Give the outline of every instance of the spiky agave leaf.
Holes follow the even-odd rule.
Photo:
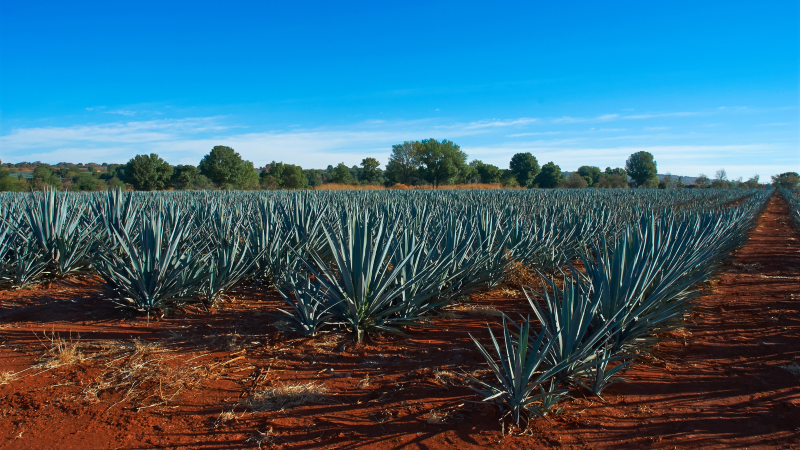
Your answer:
[[[559,289],[553,280],[546,278],[542,279],[542,291],[536,294],[544,300],[545,308],[541,307],[524,287],[523,291],[541,326],[541,332],[553,344],[548,355],[548,363],[551,367],[566,361],[564,368],[556,374],[559,379],[574,385],[587,386],[583,380],[598,365],[607,366],[612,360],[607,354],[599,355],[612,335],[611,329],[618,318],[612,317],[599,327],[592,327],[592,323],[597,313],[602,292],[594,293],[581,290],[581,285],[565,277],[563,283],[563,289]]]
[[[334,317],[330,312],[331,308],[337,306],[337,302],[329,298],[319,284],[314,282],[308,277],[299,277],[295,274],[287,271],[284,275],[280,286],[276,286],[276,290],[292,308],[294,312],[290,312],[280,308],[277,309],[289,318],[295,327],[301,334],[313,336],[327,323]]]
[[[331,268],[318,252],[311,252],[311,261],[298,257],[326,293],[326,298],[335,305],[331,310],[335,317],[356,333],[358,342],[362,342],[366,333],[376,331],[399,332],[398,326],[417,324],[417,318],[398,317],[397,313],[402,307],[396,301],[422,274],[401,284],[395,282],[408,262],[418,251],[418,247],[413,247],[405,258],[392,264],[390,256],[394,254],[398,247],[397,231],[400,221],[396,219],[392,227],[387,227],[384,221],[371,219],[369,213],[356,211],[341,218],[338,229],[326,224],[324,231],[333,260]],[[416,302],[430,298],[431,292],[418,291],[405,297],[407,302]]]
[[[24,210],[24,217],[35,241],[48,260],[51,271],[60,277],[85,269],[89,262],[87,254],[96,238],[98,225],[96,218],[90,214],[88,203],[74,193],[60,193],[50,189],[42,193],[35,193]]]
[[[259,201],[246,230],[250,248],[255,255],[261,255],[254,258],[254,263],[250,269],[253,279],[258,282],[273,283],[281,272],[293,262],[292,253],[287,247],[289,235],[285,228],[282,215],[278,213],[276,205],[272,199],[268,201]]]
[[[514,421],[518,426],[523,412],[527,410],[534,414],[543,416],[547,414],[547,409],[555,404],[557,397],[564,395],[567,391],[551,385],[555,375],[569,363],[567,360],[552,366],[547,366],[547,357],[555,341],[547,339],[545,333],[540,333],[530,343],[531,329],[529,320],[525,319],[519,327],[520,332],[518,338],[514,338],[507,324],[508,319],[504,314],[502,324],[503,328],[504,344],[502,349],[489,326],[489,331],[496,355],[496,359],[472,334],[470,336],[497,379],[498,384],[489,383],[467,374],[467,378],[481,387],[474,389],[480,393],[484,401],[494,401],[511,414]],[[545,387],[548,382],[551,386]]]
[[[253,252],[242,225],[244,221],[241,211],[234,211],[223,205],[217,205],[210,217],[210,229],[208,238],[210,242],[209,274],[203,288],[203,293],[208,303],[213,304],[226,292],[249,274],[251,268],[262,255]]]
[[[191,240],[190,215],[182,214],[176,209],[171,216],[164,210],[155,210],[138,220],[139,228],[136,238],[132,238],[124,227],[120,229],[113,228],[109,231],[115,242],[114,249],[100,242],[93,253],[95,266],[98,272],[117,296],[116,301],[121,305],[145,312],[161,309],[189,299],[188,297],[198,292],[207,274],[207,261],[210,257],[210,253],[201,254]]]

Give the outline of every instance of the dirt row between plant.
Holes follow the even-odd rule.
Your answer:
[[[0,449],[171,448],[213,449],[232,448],[523,448],[558,446],[581,448],[792,447],[800,443],[800,371],[800,324],[797,301],[800,294],[800,234],[792,226],[784,201],[774,195],[749,240],[699,300],[693,328],[674,333],[648,358],[624,374],[630,383],[611,386],[602,400],[578,395],[550,420],[534,419],[526,435],[510,435],[498,422],[500,415],[495,406],[483,404],[455,373],[463,371],[485,377],[487,371],[468,334],[487,343],[486,323],[497,324],[499,311],[529,314],[520,291],[506,288],[475,297],[432,320],[431,327],[411,329],[407,337],[383,336],[359,348],[348,336],[328,332],[309,340],[293,334],[273,314],[285,304],[272,291],[255,288],[243,289],[217,309],[208,312],[192,309],[164,318],[127,317],[104,298],[97,279],[71,280],[27,290],[0,293],[0,373],[12,373],[0,379]],[[294,385],[311,403],[281,407],[271,395]]]

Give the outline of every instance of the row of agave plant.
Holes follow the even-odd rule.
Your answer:
[[[189,302],[217,303],[234,287],[245,282],[274,285],[290,307],[281,311],[302,334],[313,335],[325,327],[345,327],[361,342],[369,333],[400,332],[463,295],[502,284],[508,264],[531,266],[544,277],[540,292],[526,290],[534,317],[519,324],[503,317],[503,346],[491,335],[497,358],[475,340],[497,378],[497,383],[473,379],[486,400],[497,401],[511,412],[517,424],[526,412],[544,416],[570,389],[586,389],[599,395],[638,354],[654,343],[656,334],[680,325],[700,282],[708,278],[731,249],[739,244],[768,195],[749,191],[595,191],[578,194],[569,191],[367,192],[256,193],[238,192],[194,193],[190,192],[77,194],[52,192],[0,196],[0,283],[17,288],[45,279],[91,273],[100,275],[118,304],[143,312],[166,311]],[[571,265],[580,260],[581,271]]]
[[[137,308],[148,311],[187,294],[196,297],[198,279],[211,278],[212,286],[204,288],[211,301],[241,279],[269,279],[295,259],[295,251],[305,254],[328,244],[322,233],[323,224],[358,206],[381,215],[380,205],[396,205],[391,213],[423,218],[429,216],[456,218],[499,215],[505,218],[498,226],[509,232],[508,244],[518,246],[517,258],[525,263],[546,266],[557,266],[563,258],[562,251],[646,210],[708,199],[710,206],[731,193],[715,194],[708,190],[704,195],[651,191],[637,196],[600,192],[582,196],[566,191],[534,192],[387,192],[368,195],[355,192],[316,192],[312,194],[227,192],[109,193],[0,193],[0,286],[24,287],[39,280],[97,271],[118,283],[120,274],[126,271],[149,271],[154,278],[142,282],[137,295],[125,295]],[[165,275],[189,263],[201,266],[204,261],[224,268],[221,273],[186,270],[186,276],[171,275],[168,289],[157,286]],[[189,254],[201,254],[200,260],[184,258]],[[130,273],[124,276],[132,284],[135,277]],[[160,266],[155,265],[153,258],[158,258]]]
[[[599,396],[637,356],[655,345],[660,333],[686,325],[685,317],[692,307],[692,299],[698,295],[699,284],[713,275],[730,252],[742,244],[770,194],[760,192],[733,208],[702,212],[682,212],[667,215],[647,214],[611,238],[600,237],[597,243],[578,255],[583,271],[570,264],[560,280],[543,276],[541,291],[525,290],[534,318],[522,317],[520,325],[504,316],[502,324],[502,345],[489,328],[494,355],[477,340],[472,338],[496,377],[494,383],[468,376],[486,401],[496,401],[518,425],[526,415],[546,416],[563,397],[576,390],[583,390]]]
[[[792,191],[784,189],[781,189],[780,192],[782,196],[787,202],[789,206],[790,212],[794,220],[797,227],[800,228],[800,191]]]

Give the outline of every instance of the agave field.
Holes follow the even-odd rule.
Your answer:
[[[236,290],[268,291],[280,296],[284,306],[265,311],[287,324],[294,339],[312,339],[328,332],[344,335],[354,345],[379,345],[386,336],[425,336],[435,324],[431,320],[454,306],[469,306],[472,297],[508,285],[510,274],[520,270],[532,276],[520,287],[523,301],[513,315],[498,314],[486,333],[472,336],[473,352],[487,370],[456,373],[475,393],[473,401],[496,406],[503,421],[524,430],[531,421],[545,420],[559,411],[565,400],[581,394],[603,401],[604,391],[671,331],[685,327],[696,297],[733,251],[741,247],[772,194],[768,191],[726,190],[523,190],[473,191],[137,192],[0,194],[0,286],[7,291],[49,285],[65,279],[90,278],[102,286],[104,301],[116,303],[120,314],[148,321],[166,320],[187,307],[212,314],[215,308],[237,302]],[[796,221],[800,225],[800,194],[782,190]]]

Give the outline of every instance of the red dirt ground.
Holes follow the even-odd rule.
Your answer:
[[[800,442],[800,377],[784,367],[800,363],[800,235],[791,222],[783,199],[774,195],[750,238],[700,297],[691,329],[674,332],[647,358],[624,374],[630,383],[614,385],[605,392],[604,401],[579,395],[564,403],[565,409],[550,420],[534,419],[526,436],[510,435],[501,428],[496,407],[473,402],[478,398],[458,381],[451,383],[447,371],[485,369],[467,333],[487,341],[486,324],[498,322],[490,311],[460,311],[432,320],[435,327],[411,330],[409,337],[384,337],[358,348],[348,336],[328,334],[305,340],[276,328],[273,312],[283,302],[269,290],[245,289],[211,313],[192,309],[157,320],[126,316],[103,297],[96,279],[70,280],[35,289],[0,292],[0,372],[18,373],[15,379],[0,387],[0,449],[173,448],[211,449],[238,448],[260,448],[531,448],[557,446],[580,448],[796,448]],[[275,412],[252,412],[239,403],[252,391],[291,382],[317,382],[328,388],[324,401]],[[53,368],[39,367],[51,346],[52,334],[77,344],[85,358],[77,363]],[[493,306],[511,315],[528,310],[518,291],[499,290],[471,299],[475,306]],[[123,375],[144,367],[172,368],[138,386]],[[133,360],[134,342],[157,344],[164,350]],[[442,423],[428,423],[432,410],[444,418]],[[222,421],[220,413],[234,409],[235,417]],[[148,361],[161,358],[167,363],[148,365]]]

